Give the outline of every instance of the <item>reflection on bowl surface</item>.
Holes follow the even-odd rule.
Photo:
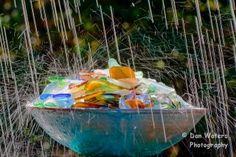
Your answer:
[[[133,109],[124,110],[92,109],[56,109],[28,107],[34,118],[45,131],[56,141],[80,154],[92,156],[148,156],[158,154],[164,150],[180,141],[183,138],[181,133],[186,132],[187,134],[204,115],[206,113],[206,109],[202,108],[183,109],[173,110],[157,110],[143,109],[138,111]]]

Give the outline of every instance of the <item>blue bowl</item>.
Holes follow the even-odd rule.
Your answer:
[[[34,118],[45,131],[49,135],[58,142],[76,152],[79,154],[91,156],[149,156],[158,154],[182,140],[182,133],[188,133],[205,114],[207,109],[201,108],[171,110],[158,110],[144,109],[140,110],[132,109],[119,110],[101,109],[64,109],[28,107]]]

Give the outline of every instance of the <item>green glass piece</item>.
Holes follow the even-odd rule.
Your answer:
[[[48,79],[51,83],[54,82],[64,82],[64,80],[65,78],[61,76],[49,76]]]
[[[148,88],[148,93],[155,93],[157,91],[157,87],[155,85],[151,84]]]
[[[115,101],[115,97],[112,95],[103,95],[103,98],[108,101]]]
[[[107,81],[107,77],[100,77],[100,80],[104,80]]]
[[[45,107],[57,107],[57,105],[51,102],[49,102],[45,104]]]
[[[178,101],[172,101],[172,102],[176,109],[177,108],[181,108],[181,103]]]
[[[45,107],[44,104],[45,103],[40,102],[36,102],[38,103],[33,104],[33,106],[41,108]]]
[[[139,71],[135,72],[135,77],[139,79],[143,78],[143,74],[144,75],[142,71]]]
[[[111,68],[114,66],[120,66],[117,61],[113,58],[110,58],[108,62],[108,67]]]
[[[162,103],[161,105],[162,109],[175,109],[174,105],[172,104]]]
[[[152,100],[154,105],[159,105],[159,104],[158,100],[154,99],[155,100]]]

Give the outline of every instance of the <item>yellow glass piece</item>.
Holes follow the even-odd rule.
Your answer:
[[[135,74],[133,70],[129,67],[121,66],[115,66],[109,69],[109,71],[110,77],[114,79],[124,79],[131,78],[135,78]]]
[[[154,104],[152,103],[148,104],[145,104],[145,108],[153,108],[154,106]]]
[[[84,96],[75,98],[76,103],[77,102],[81,100],[85,101],[96,97],[101,95],[104,94],[104,91],[100,91],[90,94],[88,94]]]
[[[98,91],[112,92],[118,90],[122,89],[120,87],[110,83],[107,81],[105,80],[93,79],[89,81],[88,81],[85,86],[85,90],[87,90],[87,92]]]
[[[103,100],[93,99],[89,99],[91,100],[87,100],[86,103],[93,103],[99,105],[103,105],[107,104],[107,102]]]

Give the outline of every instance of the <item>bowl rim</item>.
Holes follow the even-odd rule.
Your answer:
[[[32,110],[46,111],[69,112],[85,112],[110,113],[150,113],[161,113],[165,114],[176,113],[186,113],[192,112],[201,114],[205,114],[209,111],[208,110],[207,108],[193,107],[189,108],[171,109],[155,109],[151,108],[145,109],[118,109],[100,108],[43,108],[32,106],[26,106],[27,109]]]

